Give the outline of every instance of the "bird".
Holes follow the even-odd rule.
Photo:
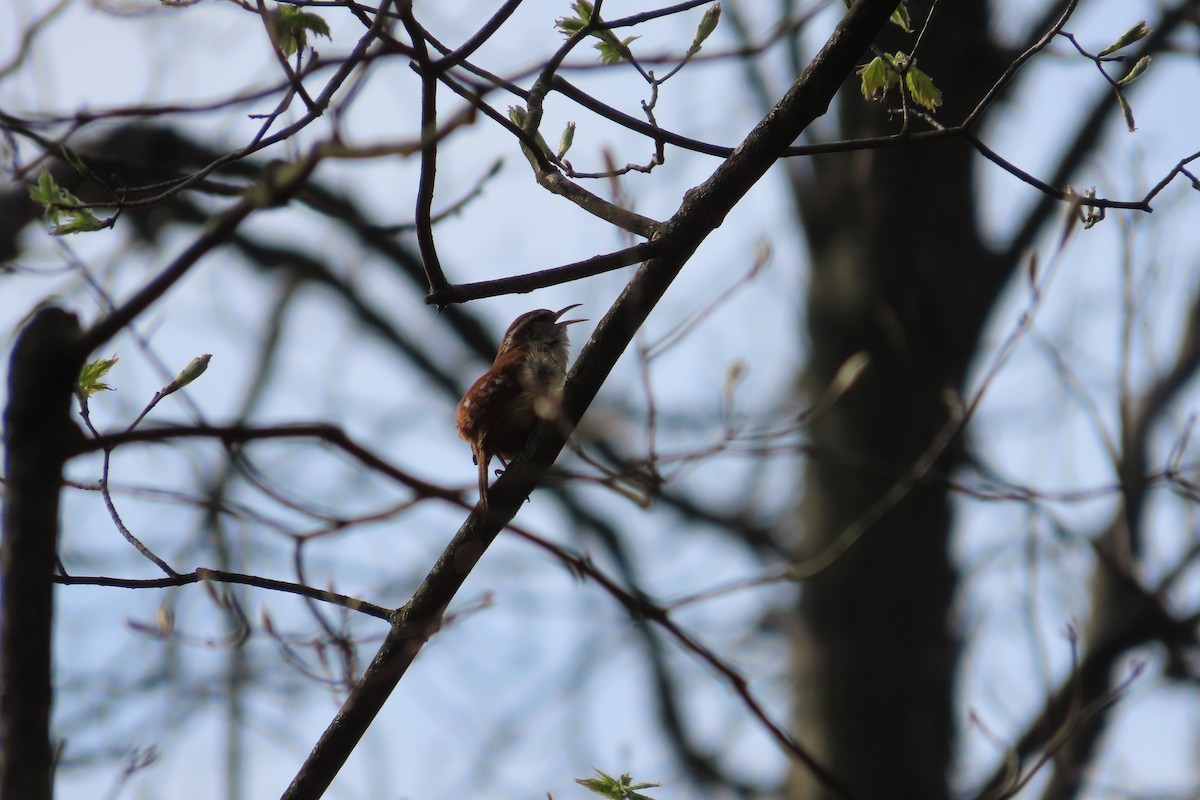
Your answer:
[[[518,454],[538,420],[554,420],[558,416],[562,382],[565,377],[569,348],[567,326],[587,320],[579,319],[561,320],[566,312],[582,304],[573,304],[559,310],[538,309],[522,314],[511,323],[503,337],[492,366],[474,382],[459,402],[456,414],[456,426],[460,437],[470,444],[474,463],[478,466],[478,478],[481,508],[487,510],[488,467],[491,459],[496,456],[504,465]]]

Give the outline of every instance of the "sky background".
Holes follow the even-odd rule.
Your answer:
[[[334,798],[586,796],[571,780],[598,768],[665,782],[660,798],[688,793],[659,740],[637,639],[616,603],[516,537],[501,536],[451,608],[461,614],[421,655],[329,794]],[[1055,232],[1037,246],[1042,266],[1057,270],[1035,329],[991,385],[969,434],[999,474],[1048,490],[1090,489],[1113,481],[1093,419],[1050,355],[1068,360],[1111,435],[1115,430],[1123,258],[1136,277],[1135,384],[1171,357],[1200,269],[1196,194],[1179,180],[1158,198],[1154,215],[1115,214],[1091,231],[1078,231],[1055,261]],[[159,746],[162,760],[134,778],[121,797],[208,798],[222,793],[222,714],[203,688],[216,693],[229,650],[205,645],[227,630],[201,587],[178,589],[179,669],[205,679],[194,696],[164,686],[118,702],[166,646],[138,626],[153,626],[158,593],[60,586],[57,640],[60,686],[57,722],[70,754]],[[644,340],[654,342],[740,279],[764,242],[773,254],[764,272],[652,366],[655,403],[681,419],[711,414],[736,363],[749,367],[736,406],[748,419],[763,420],[800,407],[792,384],[803,359],[805,255],[780,174],[758,184],[694,258],[648,321]],[[0,81],[0,108],[27,117],[140,104],[205,102],[278,81],[278,68],[257,18],[231,4],[207,1],[185,9],[131,2],[75,3],[36,40],[24,68]],[[962,718],[975,711],[1000,740],[1019,731],[1042,685],[1070,668],[1063,628],[1085,613],[1084,562],[1065,547],[1049,563],[1033,624],[1013,595],[1028,577],[1025,542],[1056,552],[1048,523],[1021,506],[963,500],[956,554],[967,571],[959,618],[973,638],[962,671]],[[453,434],[453,401],[433,391],[319,291],[309,287],[288,316],[281,370],[256,415],[259,422],[329,420],[425,479],[466,488],[475,482],[469,453]],[[437,208],[467,194],[497,157],[505,161],[480,198],[436,229],[439,252],[451,281],[466,282],[554,266],[630,244],[613,230],[539,188],[509,136],[483,120],[446,141],[439,158]],[[261,336],[264,305],[276,287],[224,250],[210,256],[138,324],[167,375],[126,336],[107,348],[122,357],[92,408],[101,428],[125,425],[171,375],[199,353],[213,353],[210,369],[186,394],[207,421],[228,419],[255,373],[246,345]],[[1131,95],[1140,130],[1130,135],[1115,112],[1103,146],[1078,185],[1111,197],[1136,198],[1200,143],[1195,56],[1157,59]],[[56,240],[31,225],[18,273],[4,276],[0,305],[3,369],[16,325],[34,303],[53,294],[90,322],[98,307],[68,263],[84,264],[116,298],[139,286],[195,236],[181,227],[159,252],[132,245],[119,230]],[[426,503],[408,514],[310,544],[305,552],[309,582],[386,605],[400,605],[463,518],[459,509]],[[259,635],[247,646],[263,687],[250,698],[246,798],[278,796],[342,699],[284,663],[276,644]],[[764,572],[764,565],[721,537],[591,488],[583,496],[623,520],[645,589],[665,601]],[[416,340],[431,342],[467,383],[486,366],[455,344],[420,295],[312,212],[293,206],[252,217],[247,233],[303,246],[341,265],[373,304]],[[1057,143],[1102,88],[1094,68],[1058,43],[1028,66],[1019,96],[983,135],[994,149],[1029,172],[1044,175],[1057,156]],[[1111,765],[1113,785],[1150,773],[1167,791],[1191,784],[1200,747],[1196,697],[1160,687],[1141,680],[1119,713],[1136,719]],[[766,609],[786,601],[793,589],[779,586],[729,595],[679,611],[680,621],[745,673],[779,719],[787,717],[786,648],[783,639],[749,635]],[[733,145],[760,115],[736,68],[700,61],[665,85],[656,112],[661,125],[701,140]],[[686,655],[671,651],[695,699],[688,711],[701,740],[754,781],[782,776],[785,760],[713,674]],[[254,462],[293,495],[361,514],[398,502],[396,488],[329,453],[274,444],[253,449]],[[380,66],[341,120],[353,143],[413,139],[419,122],[418,84],[402,59]],[[795,503],[801,462],[780,457],[760,472],[747,459],[723,456],[680,474],[677,481],[698,496],[735,502],[753,488],[767,518]],[[154,577],[117,534],[95,495],[72,493],[64,510],[63,558],[80,573]],[[398,159],[323,163],[316,177],[354,195],[378,225],[411,222],[417,161]],[[626,282],[631,268],[574,284],[477,303],[495,337],[523,310],[581,302],[591,322],[571,327],[575,353]],[[552,24],[566,4],[527,2],[473,60],[499,74],[514,75],[537,65],[562,41]],[[126,496],[121,507],[126,523],[180,570],[211,564],[211,554],[189,551],[199,513],[185,505]],[[113,480],[181,492],[222,456],[218,448],[190,446],[117,452]],[[552,97],[543,128],[549,140],[571,119],[579,125],[570,159],[581,170],[602,170],[602,147],[620,163],[648,159],[648,144]],[[667,164],[622,181],[636,211],[663,220],[718,160],[669,150]],[[646,408],[637,362],[627,355],[590,413],[633,451],[644,445],[634,411]],[[1085,0],[1068,29],[1095,51],[1154,9],[1151,3]],[[1034,198],[1032,189],[992,166],[980,170],[987,228],[1001,241]],[[231,149],[249,140],[272,99],[235,110],[167,118],[207,141]],[[421,21],[445,42],[460,42],[492,9],[488,3],[417,4]],[[569,75],[607,102],[635,113],[646,89],[625,70],[582,69]],[[265,615],[298,641],[313,631],[304,606],[288,596],[243,592],[251,620]],[[288,540],[248,525],[240,533],[259,572],[290,578]],[[118,764],[101,760],[61,770],[60,797],[97,797],[117,778]],[[995,314],[975,385],[1031,300],[1028,285],[1013,285]],[[639,28],[638,54],[682,51],[700,11]],[[555,507],[536,498],[519,520],[553,541],[583,548]],[[984,735],[964,736],[963,788],[989,773],[999,753]],[[1175,504],[1161,503],[1155,523],[1180,528],[1150,563],[1166,564],[1190,542],[1192,523]],[[1053,507],[1060,520],[1078,527],[1108,519],[1116,500],[1110,495]],[[0,65],[44,2],[6,0]],[[333,39],[313,42],[324,56],[346,52],[362,28],[347,14],[325,9]],[[663,449],[691,450],[719,438],[720,430],[664,427]],[[289,158],[330,131],[328,118],[266,157]],[[151,414],[154,422],[195,420],[187,402],[171,397]],[[1003,3],[996,24],[1011,33],[1038,3]],[[384,626],[366,618],[352,623],[368,658]],[[811,24],[810,47],[822,41],[836,17],[827,10]],[[240,497],[282,521],[302,525],[268,500]],[[71,476],[96,481],[99,461],[79,460]],[[608,2],[609,19],[645,9],[641,3]],[[717,52],[732,42],[723,24],[705,50]],[[1177,409],[1180,422],[1198,405],[1194,386]],[[590,53],[580,48],[570,63],[590,67]],[[792,79],[776,69],[777,92]]]

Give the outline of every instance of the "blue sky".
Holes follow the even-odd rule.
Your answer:
[[[653,725],[637,642],[622,611],[593,586],[582,585],[541,552],[505,535],[458,597],[463,615],[431,642],[343,773],[333,797],[584,796],[571,782],[595,767],[665,782],[663,799],[686,794]],[[1094,418],[1115,429],[1124,268],[1134,276],[1136,319],[1130,381],[1140,383],[1171,356],[1200,267],[1195,195],[1181,182],[1161,194],[1155,215],[1116,214],[1092,231],[1077,231],[1063,253],[1036,326],[989,390],[971,432],[999,471],[1049,491],[1103,486],[1112,480]],[[646,325],[653,342],[737,280],[765,241],[774,253],[767,269],[652,367],[655,404],[674,415],[711,413],[735,364],[748,367],[737,408],[758,420],[788,408],[795,369],[801,365],[805,258],[779,175],[763,180],[698,253]],[[227,3],[166,10],[150,2],[74,4],[36,42],[28,67],[0,82],[0,105],[16,115],[209,100],[277,80],[278,70],[256,18]],[[958,556],[972,571],[960,604],[964,628],[979,635],[968,652],[960,701],[1002,738],[1016,732],[1038,698],[1039,672],[1060,676],[1070,661],[1060,631],[1087,611],[1076,560],[1023,507],[962,501]],[[161,746],[163,761],[137,776],[121,797],[213,797],[223,792],[221,708],[165,689],[139,697],[100,719],[70,687],[99,673],[128,677],[161,655],[163,645],[138,628],[153,624],[160,593],[72,587],[59,589],[60,728],[70,748]],[[426,479],[467,487],[475,478],[465,446],[453,438],[453,402],[429,390],[322,294],[308,289],[288,316],[280,371],[257,413],[260,422],[330,420]],[[471,281],[560,264],[628,245],[621,235],[538,188],[510,138],[482,120],[445,143],[439,165],[438,206],[466,194],[496,157],[505,163],[478,200],[437,228],[439,254],[453,281]],[[226,419],[255,373],[246,349],[261,333],[264,301],[276,288],[223,252],[212,255],[139,324],[153,354],[172,372],[200,353],[213,353],[211,369],[187,394],[208,420]],[[1183,56],[1159,59],[1131,95],[1140,130],[1130,135],[1116,115],[1082,183],[1110,196],[1135,197],[1198,146],[1197,60]],[[408,514],[306,546],[309,581],[387,605],[400,604],[462,518],[458,509],[425,505]],[[195,235],[174,230],[161,253],[133,247],[119,230],[58,241],[30,228],[24,273],[5,277],[0,329],[8,334],[33,303],[53,292],[90,320],[98,309],[74,272],[49,273],[72,260],[83,264],[117,297],[139,285]],[[260,635],[249,646],[268,687],[250,699],[246,798],[278,795],[340,700],[283,663],[278,646]],[[645,589],[666,600],[760,573],[764,567],[726,540],[592,487],[584,495],[627,525]],[[1101,88],[1095,69],[1058,44],[1031,65],[1024,89],[984,135],[1001,154],[1035,173],[1053,163],[1057,137]],[[1120,784],[1151,775],[1167,789],[1194,783],[1196,702],[1147,678],[1121,710],[1135,720],[1117,742],[1106,783]],[[309,211],[290,207],[253,218],[248,233],[303,246],[340,264],[373,303],[419,341],[445,342],[434,312],[390,271]],[[781,642],[745,638],[764,608],[791,595],[788,587],[736,593],[680,611],[681,620],[746,673],[782,719],[786,714],[786,652]],[[658,121],[698,139],[734,144],[758,115],[734,70],[697,62],[662,89]],[[329,454],[279,446],[256,449],[255,461],[292,495],[360,514],[397,502],[396,489]],[[696,700],[691,712],[702,739],[748,776],[765,780],[785,769],[782,757],[708,670],[674,653]],[[413,140],[419,122],[416,80],[399,59],[374,74],[341,120],[353,143]],[[116,533],[96,497],[74,492],[65,507],[64,558],[85,573],[153,576]],[[317,177],[352,192],[381,226],[411,221],[417,161],[394,159],[323,164]],[[677,478],[700,496],[736,500],[753,477],[767,515],[795,500],[799,461],[777,458],[761,477],[744,458],[712,459]],[[127,495],[120,500],[127,524],[182,569],[212,564],[212,553],[191,549],[199,514],[185,505]],[[566,5],[529,1],[475,59],[504,75],[536,65],[560,40],[551,23]],[[478,304],[495,336],[523,310],[583,302],[585,316],[598,320],[623,286],[629,271]],[[197,446],[117,453],[113,480],[185,492],[220,451]],[[125,424],[165,381],[150,357],[125,336],[108,347],[122,359],[111,375],[118,390],[92,402],[103,428]],[[717,165],[716,159],[674,152],[651,176],[632,174],[622,185],[638,211],[661,220]],[[578,169],[601,169],[603,147],[620,163],[647,159],[648,145],[559,101],[546,108],[547,139],[571,119],[579,125],[571,158]],[[644,446],[640,417],[646,401],[636,360],[627,356],[589,416],[634,451]],[[1150,3],[1085,1],[1069,29],[1095,51],[1155,8]],[[993,167],[982,169],[987,226],[1000,238],[1033,198],[1031,189]],[[248,523],[231,529],[254,569],[289,578],[290,540]],[[238,147],[259,125],[244,114],[270,110],[265,102],[231,112],[173,118],[221,146]],[[313,630],[304,607],[288,597],[245,593],[250,619],[264,615],[299,641]],[[177,590],[179,626],[200,643],[226,630],[202,588]],[[491,7],[464,2],[419,10],[429,29],[453,42]],[[622,72],[576,76],[600,96],[635,113],[645,85]],[[699,13],[639,30],[638,53],[684,48]],[[1186,508],[1163,501],[1155,519],[1180,533],[1163,537],[1149,565],[1167,564],[1192,537]],[[112,762],[62,772],[61,797],[96,796],[118,772]],[[520,520],[542,536],[583,547],[554,507],[536,497]],[[178,665],[217,689],[227,649],[185,645]],[[989,339],[997,348],[1029,307],[1029,287],[1015,284],[995,316]],[[1113,496],[1053,506],[1062,519],[1082,528],[1111,514]],[[324,10],[334,41],[315,41],[323,56],[343,53],[361,29],[349,15]],[[999,753],[980,736],[966,736],[963,784],[988,771]],[[664,450],[698,449],[720,432],[667,429]],[[454,344],[438,351],[467,381],[484,366]],[[42,4],[12,0],[16,24],[0,35],[1,54]],[[1042,546],[1049,562],[1036,594],[1023,555],[1030,541]],[[311,524],[248,492],[244,502],[291,525]],[[156,409],[151,421],[191,420],[189,408],[175,397]],[[353,624],[366,658],[384,626],[364,619]],[[1054,353],[1075,367],[1083,392],[1063,380]],[[1007,31],[1021,10],[1041,4],[1006,4],[998,23]],[[329,134],[328,118],[299,137],[297,148]],[[78,480],[96,480],[95,460],[73,465]],[[1041,597],[1034,625],[1016,597]],[[1053,233],[1037,246],[1043,266],[1054,257]],[[609,18],[640,9],[637,3],[607,3]],[[587,323],[572,328],[575,354],[592,327]],[[1194,386],[1178,409],[1179,420],[1197,405]],[[185,719],[186,734],[167,736],[176,714]],[[287,145],[265,155],[284,159],[298,152]],[[1179,432],[1162,431],[1163,451]],[[730,42],[719,29],[713,49]]]

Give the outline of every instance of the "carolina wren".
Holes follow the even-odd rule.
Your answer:
[[[492,456],[498,457],[505,464],[519,453],[532,429],[539,420],[553,420],[558,414],[560,391],[565,376],[569,346],[567,326],[585,320],[577,319],[560,321],[563,314],[581,304],[574,304],[557,311],[539,309],[520,315],[507,329],[491,368],[475,381],[457,406],[456,423],[460,437],[470,444],[477,467],[481,507],[487,509],[488,466]]]

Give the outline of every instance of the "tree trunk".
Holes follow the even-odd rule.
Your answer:
[[[808,461],[795,539],[802,560],[832,543],[905,478],[952,418],[947,394],[960,392],[988,311],[1009,271],[987,251],[978,228],[972,150],[962,141],[943,141],[819,157],[793,166],[792,181],[811,252],[811,282],[808,298],[809,363],[804,378],[810,399],[828,387],[847,358],[861,350],[871,362],[852,390],[809,429],[816,453]],[[950,557],[951,503],[945,488],[936,481],[915,486],[827,569],[802,584],[798,612],[801,623],[796,645],[795,732],[859,798],[946,798],[957,718],[952,696],[960,644],[950,616],[958,576]],[[998,58],[988,40],[986,3],[942,3],[923,42],[918,62],[946,94],[939,118],[960,120],[995,77]],[[880,106],[859,101],[856,86],[847,86],[840,105],[840,137],[856,138],[894,132],[897,123]],[[830,795],[798,768],[789,785],[791,798],[822,798]],[[956,438],[942,453],[933,471],[943,475],[960,457]],[[880,41],[887,52],[911,48],[913,38],[893,41]],[[910,3],[914,20],[923,19],[928,7]]]
[[[4,421],[5,445],[2,571],[2,621],[0,625],[0,776],[0,797],[27,800],[48,800],[52,797],[53,749],[51,742],[53,595],[63,467],[80,434],[70,421],[70,399],[81,368],[80,331],[76,317],[53,306],[36,311],[17,339],[10,366],[9,398]]]

